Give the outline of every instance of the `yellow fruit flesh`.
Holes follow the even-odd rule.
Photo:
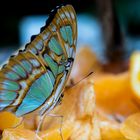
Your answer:
[[[7,128],[19,127],[23,127],[22,118],[18,118],[13,114],[9,112],[3,111],[5,112],[0,112],[0,130],[3,130]]]
[[[97,106],[107,114],[111,114],[115,116],[119,116],[126,117],[131,114],[136,112],[139,111],[139,110],[136,104],[133,102],[132,97],[133,94],[130,87],[129,80],[130,80],[129,76],[129,72],[124,72],[126,73],[116,74],[108,74],[96,75],[96,77],[94,77],[94,88],[96,95],[96,102]],[[130,108],[128,109],[125,108]]]

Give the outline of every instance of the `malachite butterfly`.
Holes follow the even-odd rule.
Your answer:
[[[43,115],[46,112],[52,110],[59,100],[63,91],[73,65],[75,55],[77,38],[77,27],[76,14],[74,8],[70,5],[62,5],[58,6],[53,10],[51,12],[45,26],[41,28],[41,30],[39,34],[31,37],[31,42],[24,47],[26,48],[19,50],[17,54],[11,56],[7,63],[1,68],[0,73],[0,111],[6,110],[10,111],[14,113],[19,117],[27,114],[36,110],[39,110],[39,115]]]

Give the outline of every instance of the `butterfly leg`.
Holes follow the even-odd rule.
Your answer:
[[[63,116],[62,115],[50,114],[47,113],[43,114],[40,118],[40,119],[36,132],[36,139],[34,140],[38,139],[37,140],[41,139],[38,134],[41,128],[43,122],[46,116],[55,117],[57,117],[61,119],[60,127],[59,130],[61,139],[63,140],[62,130],[63,120]]]
[[[63,140],[62,131],[63,117],[64,116],[60,115],[50,114],[50,111],[56,106],[60,104],[61,104],[63,96],[64,96],[63,92],[62,91],[61,95],[57,101],[58,102],[54,102],[56,103],[54,104],[47,110],[43,108],[40,113],[40,117],[41,115],[40,119],[39,124],[36,131],[36,134],[38,134],[39,130],[40,132],[41,126],[46,116],[57,117],[61,118],[61,125],[59,130],[60,132],[61,139]]]
[[[45,114],[41,116],[40,119],[38,126],[35,133],[35,137],[34,140],[42,140],[38,134],[41,128],[41,126],[46,116],[46,114]]]
[[[40,120],[38,126],[36,130],[36,137],[37,139],[41,139],[38,134],[41,128],[43,122],[47,114],[43,114],[40,118]]]
[[[15,129],[23,123],[24,119],[23,117],[22,119],[17,125],[13,127]]]
[[[36,132],[34,140],[42,140],[38,134]]]
[[[62,130],[63,122],[63,115],[50,114],[46,115],[48,116],[61,118],[60,119],[60,126],[59,130],[61,138],[63,140]]]

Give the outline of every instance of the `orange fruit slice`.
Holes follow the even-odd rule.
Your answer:
[[[130,80],[132,90],[133,90],[135,96],[140,99],[140,52],[134,52],[131,57],[130,60],[130,70],[131,82]]]
[[[129,115],[138,111],[138,107],[134,103],[132,99],[132,96],[133,94],[131,90],[129,80],[130,82],[129,76],[129,72],[124,72],[126,73],[114,74],[103,74],[95,75],[94,79],[94,87],[96,95],[96,103],[97,107],[98,107],[106,113],[116,115],[115,117],[121,117],[119,118],[126,117]],[[128,108],[130,109],[125,109]]]
[[[13,114],[9,112],[3,111],[5,112],[0,112],[0,130],[3,130],[7,128],[19,127],[23,127],[22,118],[18,118]]]

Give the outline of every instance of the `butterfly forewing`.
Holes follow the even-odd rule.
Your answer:
[[[41,33],[31,38],[31,43],[27,44],[24,50],[19,52],[16,56],[10,58],[8,64],[3,67],[0,72],[0,110],[9,110],[13,112],[18,116],[21,116],[31,112],[39,108],[42,110],[48,110],[52,105],[56,104],[63,90],[68,77],[71,70],[74,58],[76,48],[77,34],[77,30],[76,15],[74,10],[72,6],[66,5],[67,6],[62,6],[54,10],[50,15],[54,17],[49,17],[45,26],[41,29]]]

